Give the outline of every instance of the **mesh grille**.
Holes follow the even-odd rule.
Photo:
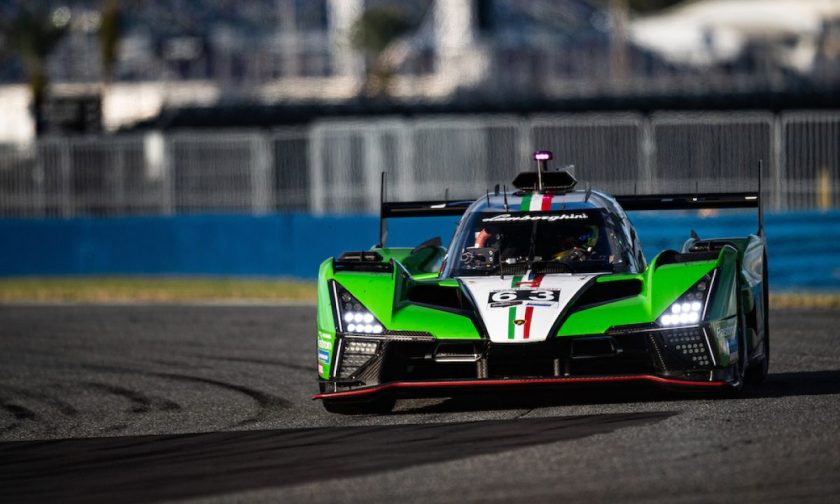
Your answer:
[[[378,341],[351,339],[353,340],[344,340],[344,346],[338,373],[339,378],[345,379],[354,377],[369,361],[375,357],[379,348]]]
[[[713,360],[709,353],[704,333],[702,328],[686,328],[659,332],[659,337],[662,347],[653,349],[665,369],[685,369],[708,368],[713,364]]]

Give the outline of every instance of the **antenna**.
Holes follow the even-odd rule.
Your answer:
[[[547,171],[547,162],[552,159],[553,159],[553,155],[551,151],[537,151],[533,154],[533,158],[537,161],[537,175],[538,179],[537,190],[541,193],[543,190],[543,172]]]
[[[500,184],[496,184],[494,188],[494,193],[497,197],[499,195],[500,189]]]
[[[509,210],[508,206],[507,191],[506,186],[504,186],[503,189],[504,206],[505,212],[508,212]]]
[[[447,202],[448,202],[449,198],[448,197],[449,188],[447,187],[445,188],[444,201]]]
[[[587,182],[585,193],[585,197],[584,202],[588,202],[589,197],[590,198],[592,190],[591,187],[591,183]]]
[[[379,231],[379,243],[377,244],[377,248],[384,248],[388,233],[386,220],[384,216],[384,211],[386,192],[386,174],[384,170],[381,173],[380,200],[380,208]]]
[[[490,206],[489,190],[490,189],[486,190],[486,197],[487,205]]]

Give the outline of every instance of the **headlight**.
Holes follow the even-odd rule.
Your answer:
[[[714,278],[715,270],[702,278],[696,283],[685,293],[671,305],[665,311],[658,319],[659,325],[667,327],[693,325],[699,323],[704,317],[709,295]]]
[[[340,332],[354,333],[359,334],[380,334],[384,332],[384,327],[369,310],[362,305],[357,299],[339,284],[333,280],[334,299],[338,314],[337,325]]]

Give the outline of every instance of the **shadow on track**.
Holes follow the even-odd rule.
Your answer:
[[[655,412],[456,423],[261,431],[245,431],[169,436],[145,436],[0,443],[0,502],[142,502],[213,495],[271,487],[281,487],[310,481],[360,475],[405,468],[421,464],[435,463],[606,433],[619,429],[655,423],[674,414],[669,412]]]
[[[817,395],[827,395],[840,394],[840,370],[824,370],[822,371],[807,371],[776,373],[770,373],[764,383],[758,386],[745,389],[743,398],[766,398]]]
[[[646,402],[706,400],[730,400],[811,395],[825,395],[840,394],[840,370],[771,373],[763,384],[744,388],[742,392],[729,395],[724,391],[672,390],[644,384],[622,385],[605,385],[582,387],[556,387],[533,391],[502,391],[494,393],[485,392],[451,397],[435,404],[412,407],[412,402],[406,402],[395,414],[446,413],[496,410],[529,409],[594,404],[616,404]]]

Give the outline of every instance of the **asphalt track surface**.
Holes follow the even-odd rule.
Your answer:
[[[478,395],[454,399],[401,401],[389,416],[343,416],[328,414],[310,396],[315,390],[314,307],[129,306],[0,306],[0,502],[158,502],[162,501],[367,502],[836,502],[840,493],[840,312],[774,312],[771,375],[765,384],[733,398],[704,394],[677,394],[648,387],[566,390],[538,394]]]

